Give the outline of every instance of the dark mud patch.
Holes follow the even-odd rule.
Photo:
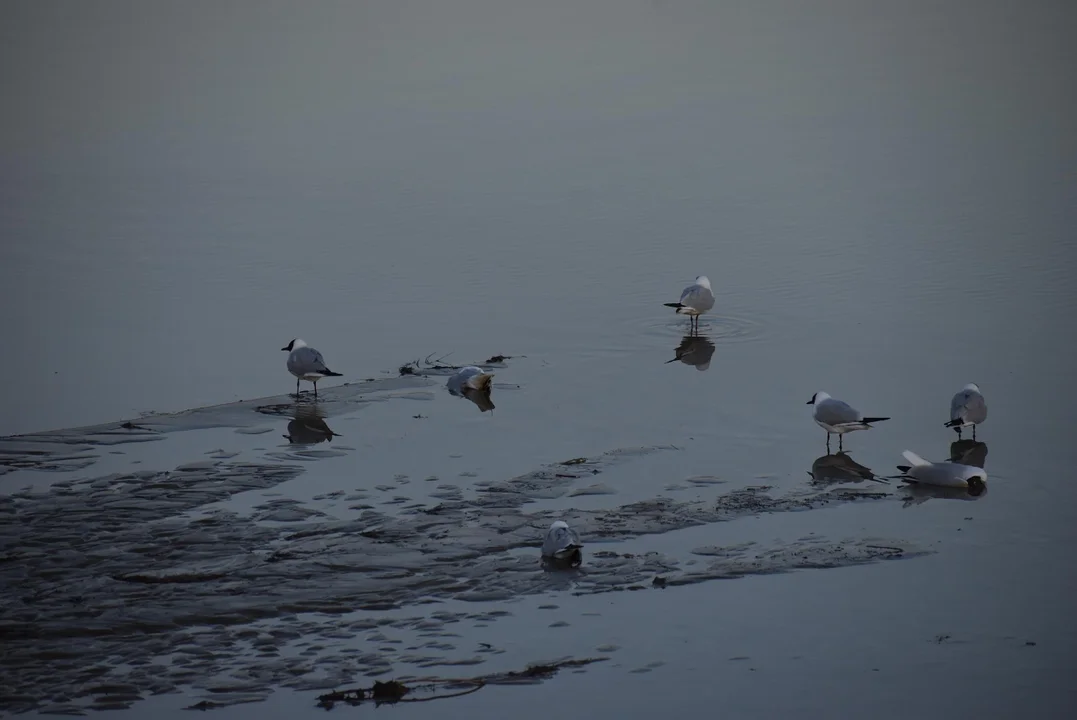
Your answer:
[[[267,490],[300,474],[301,465],[201,461],[169,471],[110,475],[62,483],[46,492],[0,496],[0,711],[21,712],[48,705],[119,706],[145,696],[192,688],[205,691],[203,708],[261,700],[278,687],[316,691],[356,685],[356,678],[387,676],[394,668],[481,664],[495,653],[460,638],[507,613],[495,604],[543,593],[579,595],[646,590],[749,575],[835,567],[913,556],[922,551],[898,540],[811,538],[771,547],[748,543],[679,557],[660,553],[617,553],[613,542],[768,513],[802,512],[842,504],[897,500],[891,492],[804,487],[780,495],[767,486],[744,488],[685,503],[661,497],[600,510],[574,510],[561,515],[581,533],[585,543],[608,541],[610,550],[585,549],[582,567],[549,573],[539,562],[538,546],[553,516],[526,510],[533,501],[569,495],[582,474],[615,474],[620,465],[651,454],[676,451],[670,445],[623,449],[546,466],[513,478],[474,484],[475,496],[467,498],[450,485],[440,499],[389,509],[359,508],[356,518],[330,519],[290,499],[267,501],[250,516],[204,507],[248,490]],[[447,613],[438,605],[449,600],[475,603],[473,612]],[[414,618],[378,618],[377,613],[415,608]],[[469,630],[453,631],[452,625],[467,621]]]

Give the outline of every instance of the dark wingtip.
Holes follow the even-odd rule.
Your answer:
[[[911,466],[899,465],[900,466],[896,466],[899,471],[904,472],[908,472],[911,468]]]
[[[676,308],[680,308],[684,307],[684,305],[678,302],[679,303],[664,303],[664,306],[669,307]]]
[[[959,423],[960,422],[956,420],[952,420],[944,424],[944,427],[956,427]]]
[[[342,376],[342,373],[339,373],[331,371],[327,369],[323,372],[325,376]]]
[[[867,423],[880,422],[885,421],[891,419],[888,417],[874,417],[870,418],[864,418],[862,422]]]

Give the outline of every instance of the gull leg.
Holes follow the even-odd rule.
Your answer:
[[[839,433],[839,452],[843,450],[843,434]]]
[[[973,432],[972,430],[973,437],[973,441],[976,441],[976,425],[973,425]]]
[[[300,380],[301,379],[297,378],[296,391],[296,399],[298,400],[300,396]]]
[[[827,434],[826,443],[828,454],[830,453],[830,438],[831,434],[828,430]]]
[[[315,379],[312,384],[313,384],[314,390],[314,396],[316,400],[317,398],[317,382]]]

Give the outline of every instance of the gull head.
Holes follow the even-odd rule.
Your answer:
[[[806,404],[812,405],[830,398],[831,397],[828,393],[821,391],[815,393],[812,397]]]
[[[970,390],[979,393],[980,389],[976,383],[969,383],[964,386],[963,390]]]
[[[299,348],[305,347],[308,345],[302,340],[297,338],[292,340],[289,344],[281,349],[283,351],[292,351]]]
[[[709,290],[711,289],[711,284],[708,278],[704,275],[700,275],[695,279],[695,283]]]

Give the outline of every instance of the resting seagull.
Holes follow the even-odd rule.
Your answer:
[[[698,330],[699,316],[713,308],[715,302],[709,279],[702,275],[696,278],[694,283],[684,288],[680,297],[680,301],[676,303],[665,303],[664,306],[676,308],[676,313],[690,315],[690,327]]]
[[[314,394],[317,398],[317,381],[325,377],[341,376],[342,374],[329,370],[324,361],[322,354],[317,350],[308,346],[303,340],[295,338],[286,346],[280,350],[290,352],[287,361],[287,368],[290,373],[297,378],[296,397],[300,397],[300,380],[312,381],[314,387]]]
[[[542,546],[542,555],[544,560],[551,560],[557,563],[567,563],[573,565],[579,564],[582,558],[580,552],[582,544],[577,533],[568,526],[566,522],[559,520],[553,523],[547,533]]]
[[[962,428],[972,426],[973,440],[976,440],[976,426],[984,421],[987,416],[987,407],[983,396],[975,383],[969,383],[963,389],[953,396],[951,403],[950,421],[944,425],[955,429],[960,439]]]
[[[455,395],[463,395],[468,389],[478,391],[489,391],[494,374],[488,373],[476,366],[465,366],[448,378],[447,385],[450,392]]]
[[[986,474],[985,469],[951,462],[933,463],[924,459],[912,451],[906,450],[902,455],[911,464],[897,466],[903,474],[903,480],[910,483],[950,488],[960,488],[972,491],[982,491],[986,482]]]
[[[817,424],[827,430],[827,447],[829,451],[830,434],[835,433],[839,435],[839,450],[842,450],[842,438],[845,433],[871,428],[870,423],[888,420],[888,417],[871,417],[865,418],[862,413],[843,401],[832,398],[828,393],[820,391],[814,394],[806,404],[814,405],[813,418]]]

